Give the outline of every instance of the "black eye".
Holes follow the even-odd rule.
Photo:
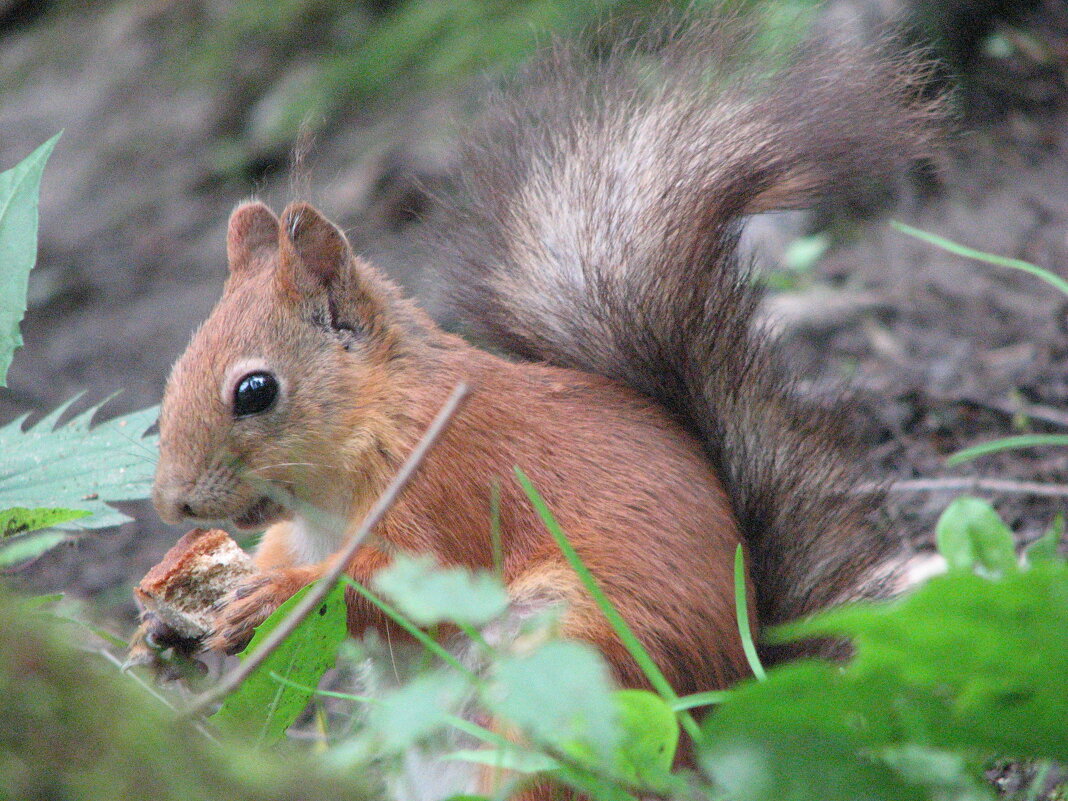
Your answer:
[[[270,372],[254,372],[243,377],[238,383],[234,392],[233,407],[234,416],[241,417],[262,413],[272,406],[279,392],[279,386],[277,380]]]

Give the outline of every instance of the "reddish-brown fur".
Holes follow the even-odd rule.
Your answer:
[[[211,647],[232,651],[248,642],[254,627],[297,590],[322,574],[330,558],[309,558],[308,551],[336,550],[459,381],[471,385],[471,394],[369,541],[347,567],[347,573],[366,586],[397,551],[432,554],[442,565],[493,568],[490,499],[493,485],[499,486],[503,577],[516,606],[530,609],[563,603],[562,633],[597,646],[624,686],[643,687],[648,683],[585,590],[513,477],[513,466],[522,468],[541,492],[577,551],[678,693],[725,687],[748,673],[733,605],[733,555],[741,539],[726,495],[696,439],[652,401],[606,378],[544,365],[510,362],[474,348],[437,328],[368,265],[352,257],[341,233],[307,205],[293,204],[278,224],[264,206],[250,203],[235,210],[230,227],[231,279],[223,298],[175,368],[163,403],[156,503],[165,518],[235,518],[259,495],[262,479],[285,487],[296,501],[291,511],[279,509],[254,558],[262,573],[242,586],[220,612]],[[286,378],[284,397],[260,418],[234,418],[225,394],[235,381],[234,366],[249,360]],[[349,591],[349,629],[356,637],[372,626],[392,638],[406,636],[371,603]],[[319,315],[344,302],[361,313],[342,324],[360,332],[323,326]],[[552,787],[536,785],[524,793],[530,800],[551,797]],[[305,421],[323,409],[323,432]],[[264,246],[263,231],[273,227],[278,245]]]
[[[493,564],[490,531],[490,487],[496,482],[501,488],[501,524],[504,540],[504,578],[515,596],[572,602],[563,628],[567,634],[589,640],[604,651],[626,685],[645,683],[610,631],[602,615],[580,589],[577,579],[511,475],[513,465],[521,466],[540,489],[566,533],[626,619],[636,628],[680,692],[725,685],[746,672],[733,611],[733,552],[740,540],[722,489],[694,441],[654,405],[604,379],[541,366],[512,364],[472,349],[451,338],[436,370],[426,372],[418,403],[408,408],[412,425],[407,437],[420,433],[456,382],[464,379],[474,387],[472,395],[376,533],[376,545],[362,550],[348,572],[366,582],[392,549],[433,554],[443,564],[489,569]],[[375,610],[349,599],[355,611],[349,622],[354,634],[383,622]],[[266,567],[286,541],[287,527],[279,527],[265,540],[257,560]]]
[[[716,88],[728,62],[750,58],[744,31],[697,25],[663,46],[659,55],[671,81],[655,86],[622,55],[589,62],[556,52],[532,77],[530,93],[500,104],[496,128],[477,138],[468,155],[464,200],[451,211],[436,249],[447,259],[458,304],[472,329],[519,356],[547,363],[514,363],[484,352],[441,330],[369,265],[352,255],[342,233],[307,204],[290,204],[279,221],[262,203],[244,204],[232,214],[227,244],[231,273],[224,296],[172,371],[161,411],[161,450],[154,500],[165,519],[271,524],[255,558],[264,573],[221,610],[212,646],[231,650],[247,642],[251,629],[301,586],[322,573],[459,380],[474,387],[470,397],[347,572],[365,584],[399,551],[430,553],[445,565],[491,568],[490,487],[500,484],[505,581],[516,605],[566,603],[563,632],[596,645],[627,687],[646,684],[512,478],[520,466],[538,487],[583,559],[679,693],[724,687],[749,672],[735,624],[732,565],[738,543],[746,547],[754,606],[766,623],[787,620],[858,593],[896,546],[871,520],[875,499],[854,492],[856,473],[842,453],[833,413],[798,403],[753,318],[761,294],[735,253],[742,214],[798,205],[860,173],[883,177],[929,145],[929,122],[938,110],[917,91],[923,74],[912,61],[881,61],[876,53],[810,49],[773,82],[759,70]],[[236,417],[232,397],[242,376],[265,370],[279,378],[278,401],[261,413]],[[362,599],[348,596],[352,634],[393,625]],[[531,798],[553,797],[543,786]]]
[[[164,402],[157,502],[165,516],[213,519],[237,516],[255,495],[243,479],[257,474],[289,488],[296,497],[328,512],[348,508],[335,543],[354,525],[458,382],[470,383],[472,394],[348,572],[365,582],[396,550],[432,554],[443,564],[489,569],[493,563],[490,524],[490,487],[500,485],[504,578],[518,602],[568,602],[563,632],[593,642],[606,655],[623,684],[640,685],[645,681],[582,588],[513,477],[513,466],[521,466],[542,493],[582,557],[680,692],[725,686],[747,672],[733,609],[733,553],[741,540],[726,497],[698,442],[651,401],[605,378],[549,366],[510,362],[473,348],[424,318],[369,266],[351,257],[339,231],[306,205],[290,206],[282,220],[303,217],[314,239],[304,255],[292,255],[288,224],[283,222],[274,260],[242,246],[241,237],[266,225],[269,211],[255,203],[236,210],[229,235],[231,256],[256,259],[255,270],[238,260],[225,296],[176,367]],[[269,577],[243,590],[223,614],[214,645],[228,649],[244,643],[258,621],[321,571],[324,561],[304,559],[306,534],[286,519],[269,528],[256,559]],[[302,440],[308,446],[278,453],[278,442],[263,441],[260,420],[232,420],[219,387],[235,360],[262,357],[280,375],[292,370],[286,415],[327,407],[333,417],[326,444],[298,419],[278,422],[278,439]],[[313,277],[323,272],[359,275],[364,303],[381,302],[360,325],[369,341],[350,354],[334,332],[319,329],[300,315],[314,314],[314,297],[337,302]],[[352,598],[350,624],[353,634],[384,623],[377,611]],[[270,339],[285,343],[279,356],[259,341],[267,317],[277,327]],[[316,368],[318,359],[331,373],[304,378],[294,371]],[[277,457],[295,453],[320,461],[292,464]]]
[[[221,612],[211,646],[231,651],[247,643],[254,627],[294,592],[322,574],[329,560],[324,553],[337,549],[460,380],[473,387],[470,395],[406,489],[346,571],[366,585],[397,551],[432,554],[443,565],[492,568],[491,487],[499,486],[504,580],[516,605],[538,608],[563,603],[562,633],[595,644],[625,686],[646,686],[647,682],[583,587],[513,477],[513,466],[520,466],[538,487],[584,561],[679,693],[724,687],[748,673],[733,606],[733,554],[741,539],[725,493],[697,441],[655,403],[606,378],[550,366],[510,362],[481,351],[438,329],[368,265],[352,257],[340,232],[308,206],[294,203],[283,216],[274,253],[242,244],[249,230],[258,236],[274,217],[260,204],[237,208],[230,226],[231,279],[225,295],[175,368],[163,403],[156,503],[165,518],[233,519],[255,500],[265,479],[286,489],[295,500],[293,511],[278,509],[255,557],[262,574],[240,588]],[[234,418],[225,393],[235,380],[233,364],[249,360],[286,378],[285,397],[259,419]],[[324,327],[318,315],[345,300],[343,286],[357,278],[349,307],[362,306],[355,343],[345,330]],[[370,626],[404,637],[375,607],[349,592],[349,630],[358,637]],[[304,422],[315,413],[325,414],[321,430]]]

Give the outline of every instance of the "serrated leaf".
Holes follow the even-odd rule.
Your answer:
[[[36,260],[37,248],[38,206],[40,183],[46,162],[61,134],[57,134],[39,147],[15,167],[0,173],[0,386],[6,386],[6,375],[15,351],[22,343],[19,326],[26,309],[28,276]]]
[[[225,701],[211,719],[222,728],[256,733],[260,743],[271,743],[281,739],[287,729],[306,707],[324,673],[334,664],[339,647],[347,635],[346,610],[343,585],[338,583],[324,600],[265,660]],[[309,591],[313,584],[303,588],[286,601],[258,627],[250,643],[240,657],[248,658]],[[273,678],[272,673],[287,679],[300,687],[281,683]]]
[[[834,801],[931,801],[923,789],[876,760],[859,756],[847,746],[833,739],[817,735],[795,740],[780,738],[771,733],[754,733],[740,734],[731,739],[715,737],[701,754],[700,765],[722,791],[722,797],[738,801]]]
[[[1016,566],[1013,535],[990,503],[982,499],[966,496],[954,500],[941,515],[936,526],[936,545],[951,569],[968,570],[979,568],[990,574],[997,575],[1014,570]]]
[[[55,526],[59,524],[90,516],[90,512],[83,510],[48,508],[29,509],[21,507],[15,507],[0,511],[0,540],[9,537]]]
[[[435,564],[434,560],[424,556],[412,557],[401,554],[397,556],[389,567],[377,573],[374,579],[375,587],[386,596],[411,620],[418,625],[424,627],[447,621],[464,625],[481,626],[503,613],[509,604],[508,594],[498,578],[488,572],[473,572],[459,568],[443,568]]]
[[[99,529],[121,524],[131,518],[111,507],[108,502],[143,499],[150,493],[157,454],[158,435],[144,435],[157,419],[158,406],[146,409],[90,426],[90,420],[102,404],[92,407],[60,427],[56,423],[76,398],[54,410],[33,426],[23,432],[24,416],[0,428],[0,507],[60,507],[87,511],[93,516],[57,525],[64,529]]]
[[[888,747],[915,744],[991,757],[1068,760],[1068,694],[1064,690],[1064,677],[1068,675],[1068,564],[1054,562],[1008,573],[995,581],[962,571],[935,577],[910,596],[892,603],[850,605],[781,628],[770,638],[850,637],[857,655],[845,669],[816,662],[788,664],[769,674],[768,683],[741,686],[706,722],[710,736],[743,731],[773,731],[800,739],[818,735],[844,738],[859,748]]]
[[[0,568],[9,568],[36,558],[55,547],[67,539],[67,535],[61,532],[49,530],[20,535],[8,538],[0,546]]]
[[[458,708],[468,688],[467,679],[455,673],[433,672],[418,675],[398,689],[383,694],[377,703],[368,710],[367,721],[368,730],[387,752],[400,752],[450,725],[451,714]]]
[[[537,742],[547,743],[580,760],[606,760],[618,740],[617,711],[607,670],[599,653],[587,644],[573,641],[551,641],[530,654],[501,658],[494,667],[494,682],[490,690],[490,702],[495,711],[527,733]]]

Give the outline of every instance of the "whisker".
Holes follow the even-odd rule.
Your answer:
[[[134,437],[116,428],[114,431],[117,435],[124,439],[130,444],[142,450],[147,461],[156,461],[156,451],[146,445],[143,441],[143,435],[140,437]]]
[[[390,631],[390,626],[385,626],[385,632],[388,651],[394,675],[397,682],[401,682],[401,678],[399,672]]]
[[[246,472],[254,473],[275,468],[284,467],[293,467],[298,466],[311,467],[313,468],[318,466],[314,463],[302,462],[290,462],[286,463],[277,463],[249,469]]]

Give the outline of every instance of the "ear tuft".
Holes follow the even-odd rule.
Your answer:
[[[237,206],[230,216],[227,237],[227,255],[231,273],[242,273],[258,269],[266,263],[265,256],[273,252],[277,246],[279,235],[279,220],[265,204],[258,201],[250,201]]]
[[[347,262],[350,252],[348,243],[343,233],[309,203],[291,203],[283,212],[279,239],[282,262],[293,262],[290,268],[308,273],[323,285],[328,285],[334,281]]]

